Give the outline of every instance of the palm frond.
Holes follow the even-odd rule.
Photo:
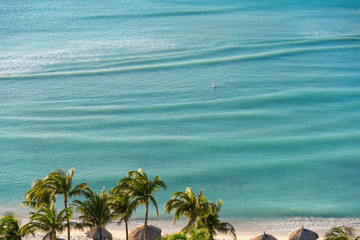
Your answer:
[[[68,196],[69,194],[69,198],[70,197],[80,196],[79,195],[85,196],[84,190],[86,189],[87,185],[87,183],[83,183],[79,184],[70,190]]]
[[[325,236],[325,240],[351,240],[355,238],[355,229],[351,227],[346,227],[336,227],[332,228],[329,232],[327,232]]]
[[[89,226],[98,228],[102,228],[109,223],[116,217],[115,213],[111,211],[111,203],[107,194],[103,190],[101,194],[94,193],[89,186],[86,191],[88,196],[87,200],[82,201],[76,200],[74,204],[81,215],[77,218],[82,222],[83,226]]]

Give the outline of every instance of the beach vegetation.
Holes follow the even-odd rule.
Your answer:
[[[15,215],[15,214],[11,212],[7,212],[4,216],[0,218],[0,240],[20,240],[25,236],[31,234],[34,236],[34,232],[30,229],[26,227],[21,227],[21,224],[19,220]]]
[[[75,172],[75,168],[71,168],[73,169],[68,170],[68,175],[64,170],[60,169],[57,169],[56,171],[49,173],[44,182],[46,186],[55,196],[59,195],[63,195],[64,206],[66,210],[68,207],[68,199],[72,197],[80,195],[84,195],[84,190],[87,186],[87,183],[82,183],[75,186],[73,186],[73,182],[72,179]],[[70,219],[67,219],[67,221],[68,240],[70,240]]]
[[[218,200],[213,206],[215,207],[211,209],[211,210],[201,216],[198,221],[197,224],[196,228],[199,229],[205,229],[208,231],[210,240],[213,240],[217,233],[218,232],[227,234],[232,236],[234,240],[236,240],[235,228],[229,223],[220,221],[218,213],[220,212],[223,203],[222,200]]]
[[[111,211],[112,210],[114,212],[115,216],[119,220],[118,224],[120,225],[123,221],[125,224],[126,240],[130,239],[129,238],[128,231],[128,222],[130,218],[135,210],[134,206],[132,205],[131,204],[131,200],[128,194],[126,194],[123,190],[122,192],[120,187],[120,189],[115,187],[110,192],[109,198]],[[120,182],[119,185],[121,184]]]
[[[169,213],[174,211],[173,221],[175,225],[175,223],[180,217],[184,217],[188,218],[188,222],[186,226],[181,230],[187,234],[187,231],[195,226],[197,221],[201,216],[210,211],[210,209],[214,208],[213,204],[212,204],[207,200],[202,191],[195,196],[191,188],[189,187],[183,192],[176,192],[172,194],[170,200],[167,201],[164,206],[165,212]]]
[[[208,240],[210,238],[210,234],[208,230],[206,229],[196,229],[194,228],[190,230],[190,233],[189,240]]]
[[[185,192],[176,192],[171,195],[171,199],[166,202],[164,208],[167,213],[174,211],[174,215],[173,219],[174,223],[181,217],[188,217],[188,224],[181,230],[185,233],[192,229],[200,230],[203,229],[207,230],[209,235],[207,239],[213,239],[217,232],[225,233],[231,235],[235,240],[236,238],[235,230],[232,225],[226,222],[221,222],[218,214],[220,211],[223,203],[221,199],[214,203],[207,200],[202,191],[195,196],[191,188],[187,187]]]
[[[111,203],[108,195],[105,191],[105,186],[100,194],[96,193],[89,186],[85,190],[86,199],[84,201],[76,200],[74,202],[75,207],[76,205],[76,210],[79,211],[80,215],[78,218],[81,222],[82,227],[88,227],[92,229],[96,229],[100,237],[100,240],[104,240],[102,234],[104,229],[106,225],[110,223],[116,218],[116,214],[111,210]]]
[[[166,238],[168,239],[166,240],[187,240],[187,238],[186,234],[185,234],[181,232],[180,233],[176,233],[172,234]]]
[[[166,185],[158,175],[151,180],[143,170],[129,171],[126,176],[119,181],[118,185],[111,189],[107,195],[104,187],[100,194],[95,193],[85,182],[74,186],[72,180],[75,170],[71,169],[66,172],[60,169],[50,173],[43,179],[38,179],[34,181],[31,189],[24,194],[25,201],[21,204],[32,208],[36,211],[30,213],[30,222],[17,232],[17,236],[23,236],[20,234],[34,234],[37,230],[45,233],[44,239],[55,240],[57,235],[67,229],[67,235],[70,240],[70,228],[82,229],[87,228],[102,240],[105,236],[106,231],[105,226],[113,221],[118,220],[118,224],[125,223],[126,239],[129,240],[128,222],[139,205],[145,205],[145,222],[143,226],[141,239],[146,240],[146,230],[151,231],[148,222],[149,207],[152,203],[156,210],[157,216],[159,216],[158,206],[153,194],[162,188],[166,190]],[[231,224],[220,220],[218,215],[223,203],[221,199],[212,204],[204,195],[202,190],[196,196],[189,186],[184,192],[174,192],[165,204],[163,209],[168,213],[174,212],[173,220],[174,224],[181,217],[188,218],[187,225],[178,233],[160,239],[173,240],[213,240],[217,233],[226,233],[236,238],[235,229]],[[56,196],[63,195],[64,203],[64,209],[59,212],[55,210]],[[73,215],[72,206],[79,212],[79,223],[70,221]],[[68,202],[70,198],[80,195],[84,196],[84,200],[75,199],[72,204]],[[2,237],[6,227],[2,221],[1,230]],[[354,239],[325,239],[329,240],[356,240]]]
[[[146,239],[146,235],[148,218],[148,212],[150,203],[154,204],[156,211],[158,217],[159,215],[157,203],[153,195],[160,189],[162,188],[166,190],[166,184],[161,180],[159,176],[156,176],[153,180],[149,180],[147,174],[143,170],[139,168],[138,171],[129,171],[126,177],[121,180],[118,188],[122,189],[122,191],[128,195],[131,200],[130,207],[135,210],[139,205],[145,205],[145,212],[144,235],[144,240]]]
[[[208,230],[206,229],[200,229],[192,228],[190,229],[189,230],[187,234],[186,234],[183,232],[174,233],[170,235],[162,236],[164,237],[160,237],[156,240],[209,240],[210,238],[210,234]]]
[[[62,209],[60,212],[57,212],[53,203],[48,208],[44,206],[35,212],[30,212],[30,222],[24,225],[24,228],[29,230],[33,232],[38,231],[45,233],[44,240],[56,240],[58,233],[62,233],[68,226],[67,221],[70,220],[74,212],[69,208]],[[70,222],[70,226],[75,228],[82,229],[81,225],[75,222]]]
[[[325,236],[325,240],[359,240],[360,238],[360,236],[355,236],[356,231],[357,230],[352,227],[349,227],[346,226],[342,227],[336,227],[332,228],[329,232],[327,232]]]
[[[44,179],[36,179],[33,183],[31,189],[26,192],[24,196],[25,200],[22,202],[21,206],[26,206],[34,209],[38,209],[42,207],[46,207],[49,208],[51,204],[51,203],[56,201],[54,192],[50,189],[47,186]]]

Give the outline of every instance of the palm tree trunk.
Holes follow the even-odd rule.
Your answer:
[[[71,221],[67,220],[67,226],[68,230],[67,228],[68,232],[68,240],[70,240],[70,222]]]
[[[103,240],[102,235],[102,228],[100,228],[100,231],[98,228],[100,240]]]
[[[189,219],[189,220],[184,232],[186,234],[190,227],[191,226],[193,225],[193,220]]]
[[[125,223],[126,233],[126,240],[128,240],[128,223],[126,219]]]
[[[67,226],[68,236],[68,240],[70,240],[70,222],[71,221],[67,220]],[[64,196],[64,205],[66,209],[67,207],[67,198],[68,197]]]
[[[190,219],[185,229],[184,233],[187,234],[187,232],[189,229],[191,222],[190,224]]]
[[[148,211],[149,203],[146,203],[146,212],[145,217],[144,232],[144,240],[146,240],[146,231],[147,227],[148,215]]]

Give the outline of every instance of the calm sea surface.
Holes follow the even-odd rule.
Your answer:
[[[189,186],[197,192],[203,189],[206,196],[211,200],[223,199],[224,205],[220,216],[238,219],[296,217],[360,217],[360,2],[356,0],[269,1],[201,0],[196,1],[144,0],[99,1],[87,0],[0,0],[0,213],[11,209],[20,212],[18,206],[25,191],[29,189],[32,181],[59,167],[66,169],[76,167],[75,182],[86,182],[97,191],[104,185],[109,189],[130,170],[144,169],[151,177],[158,175],[168,184],[168,191],[159,191],[156,196],[160,209],[172,192],[183,191]],[[218,88],[212,89],[212,81]],[[162,213],[162,218],[171,217]]]

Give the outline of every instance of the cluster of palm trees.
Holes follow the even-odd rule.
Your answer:
[[[222,222],[220,220],[218,214],[221,208],[223,201],[219,200],[213,203],[207,200],[202,191],[195,196],[191,188],[187,187],[185,192],[176,192],[171,195],[171,199],[166,202],[164,208],[167,213],[174,211],[174,215],[173,219],[174,223],[180,218],[178,217],[184,217],[188,218],[188,222],[186,226],[181,230],[186,234],[189,230],[200,229],[204,229],[208,231],[209,235],[209,239],[213,239],[216,234],[216,231],[232,235],[235,240],[236,238],[235,229],[230,223]]]
[[[43,239],[56,240],[58,234],[67,230],[67,236],[70,240],[70,230],[87,228],[96,229],[100,237],[100,240],[104,239],[102,235],[106,225],[119,219],[119,224],[125,222],[126,238],[128,240],[128,221],[138,206],[145,205],[144,240],[146,240],[146,234],[148,222],[148,212],[150,204],[154,205],[158,216],[159,214],[158,207],[153,194],[161,188],[166,190],[167,186],[157,175],[152,181],[142,169],[135,171],[129,171],[126,176],[120,180],[117,186],[106,192],[104,187],[100,194],[95,192],[85,183],[74,186],[72,179],[76,169],[71,169],[66,172],[60,169],[50,173],[43,179],[38,179],[34,181],[31,189],[25,193],[25,199],[22,205],[32,208],[28,223],[22,226],[14,214],[8,213],[0,219],[0,240],[20,240],[23,236],[31,234],[35,237],[35,232],[41,232],[45,234]],[[207,233],[206,238],[212,240],[217,232],[227,233],[236,238],[234,227],[230,224],[221,222],[218,215],[222,205],[221,199],[214,203],[207,200],[202,191],[195,196],[191,188],[187,188],[185,192],[176,192],[171,195],[171,199],[166,202],[164,208],[167,213],[174,211],[174,224],[181,217],[188,217],[188,223],[182,230],[185,234],[191,232],[192,235]],[[60,212],[56,210],[55,205],[59,196],[63,197],[64,207]],[[79,213],[78,221],[72,221],[74,209]],[[76,196],[81,196],[83,200],[77,199],[70,203],[70,199]]]

